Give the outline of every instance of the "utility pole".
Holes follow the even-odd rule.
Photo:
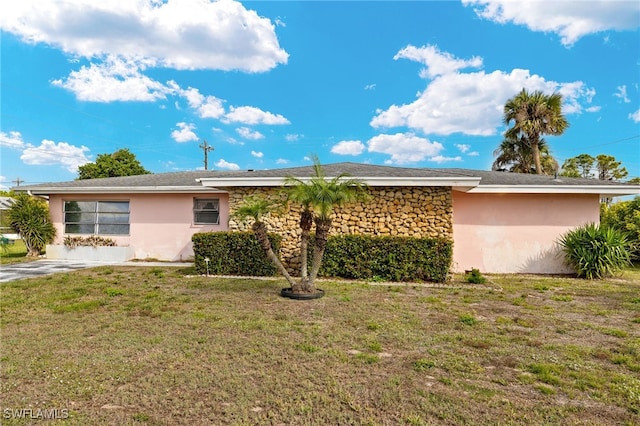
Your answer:
[[[216,149],[212,146],[208,145],[207,141],[205,139],[202,144],[198,146],[203,149],[204,153],[204,169],[208,171],[208,152],[213,150]]]
[[[16,180],[12,181],[12,183],[16,183],[16,187],[17,186],[19,187],[21,183],[24,183],[24,180],[22,180],[18,177]]]

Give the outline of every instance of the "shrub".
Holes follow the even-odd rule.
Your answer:
[[[422,238],[356,235],[340,235],[329,237],[327,245],[323,265],[320,271],[321,276],[339,277],[351,279],[379,279],[393,281],[426,281],[443,282],[447,279],[452,259],[452,242],[446,239],[436,238],[432,239]]]
[[[631,260],[635,262],[640,262],[640,196],[636,196],[633,200],[618,202],[608,206],[604,202],[601,206],[601,226],[605,226],[614,228],[627,234],[627,238],[630,243],[630,252]]]
[[[73,248],[81,246],[97,247],[100,246],[116,246],[116,242],[112,239],[95,235],[86,237],[76,236],[65,236],[64,241],[64,245],[69,248]]]
[[[194,234],[192,238],[195,261],[195,265],[197,272],[202,274],[207,273],[207,263],[204,259],[208,258],[208,273],[215,275],[272,276],[276,274],[276,268],[269,260],[252,232],[209,232]],[[268,234],[274,248],[274,252],[278,253],[281,240],[280,235]]]
[[[468,283],[481,284],[486,282],[486,279],[477,268],[472,268],[472,270],[466,274],[465,278]]]
[[[565,258],[565,263],[574,269],[579,277],[590,279],[600,279],[611,276],[630,264],[629,244],[624,233],[616,229],[591,223],[575,229],[565,234],[560,238],[559,243]]]
[[[15,232],[19,233],[28,251],[28,256],[36,256],[40,254],[44,248],[46,244],[52,242],[56,234],[56,230],[50,219],[48,206],[45,201],[23,193],[17,195],[14,202],[8,212],[8,216],[10,225]]]

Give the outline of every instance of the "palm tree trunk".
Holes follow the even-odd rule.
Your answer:
[[[267,256],[285,278],[291,286],[292,290],[294,291],[298,288],[300,288],[300,284],[297,284],[290,275],[280,260],[274,252],[270,242],[265,224],[259,221],[255,221],[252,228],[258,241],[265,252]]]
[[[306,281],[308,277],[308,245],[310,233],[311,228],[313,224],[313,213],[309,209],[305,209],[301,214],[300,220],[301,234],[301,276],[303,281]]]
[[[534,139],[531,143],[532,153],[535,165],[536,173],[537,174],[539,175],[543,174],[540,156],[539,144],[537,139]]]
[[[311,274],[309,278],[308,286],[308,291],[311,292],[315,291],[315,280],[321,266],[332,222],[330,218],[327,219],[315,218],[316,226],[316,234],[314,252],[313,257]]]

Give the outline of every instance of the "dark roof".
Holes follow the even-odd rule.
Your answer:
[[[313,166],[298,167],[264,170],[220,171],[216,170],[202,170],[95,179],[58,182],[16,187],[15,190],[30,191],[39,194],[68,191],[76,192],[83,189],[92,190],[126,188],[134,188],[159,191],[182,190],[200,191],[213,189],[203,187],[196,179],[237,179],[241,181],[235,186],[241,186],[243,177],[249,180],[264,178],[283,178],[288,175],[303,178],[312,176],[314,172]],[[630,186],[631,193],[638,193],[638,186],[615,182],[592,179],[557,177],[551,176],[451,168],[409,168],[344,162],[322,165],[325,174],[330,177],[345,173],[358,178],[433,178],[437,179],[480,178],[479,188],[487,186],[547,186],[551,188],[555,186],[603,187],[610,186]]]

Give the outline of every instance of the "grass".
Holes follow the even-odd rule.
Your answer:
[[[25,244],[22,240],[16,240],[15,242],[6,246],[6,250],[0,250],[0,264],[6,264],[17,263],[34,260],[34,259],[26,257],[27,251]]]
[[[373,425],[422,424],[578,424],[627,425],[640,424],[640,302],[640,269],[630,270],[621,277],[600,282],[555,277],[491,275],[491,288],[465,284],[461,276],[453,285],[436,287],[402,286],[400,291],[382,284],[322,282],[326,297],[312,301],[295,301],[278,297],[278,290],[286,284],[280,280],[222,279],[185,275],[189,270],[151,267],[105,267],[7,283],[0,286],[0,410],[68,409],[69,417],[55,424],[146,424],[153,425],[186,424],[369,424]],[[32,419],[3,418],[2,425],[31,424]]]

